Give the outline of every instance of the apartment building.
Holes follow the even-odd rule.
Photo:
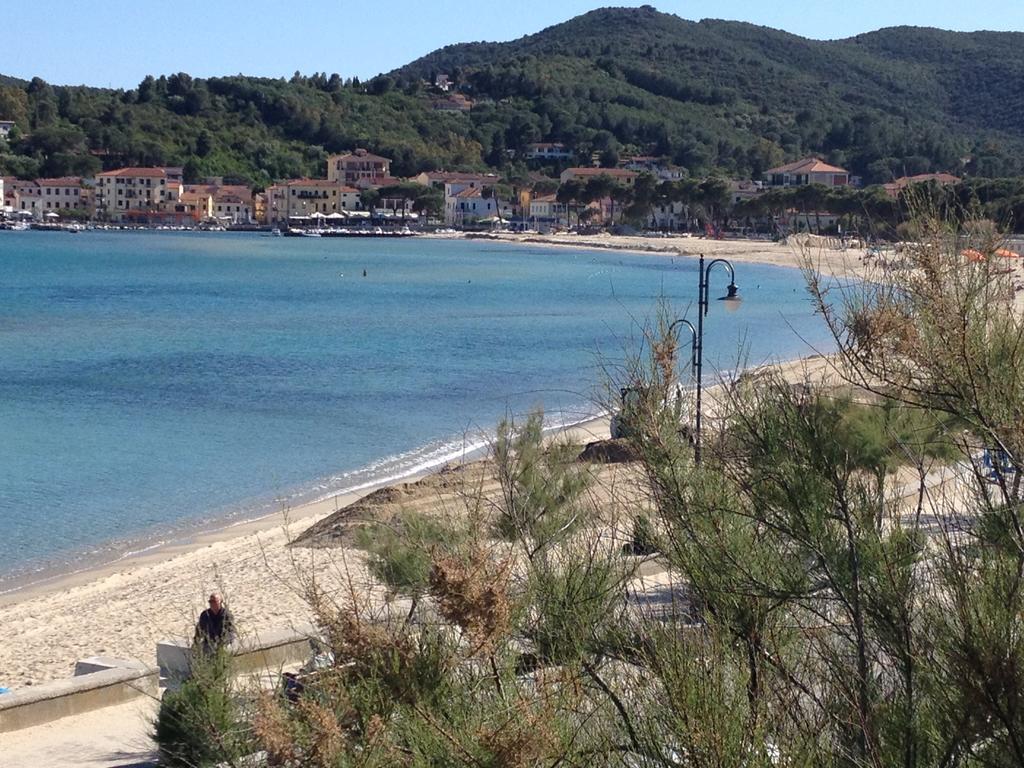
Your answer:
[[[363,210],[360,190],[339,182],[320,179],[301,179],[278,183],[266,189],[266,223],[285,226],[291,217],[307,217],[317,213],[325,215]]]
[[[89,210],[88,191],[84,188],[80,177],[60,177],[58,178],[41,178],[36,180],[39,190],[41,208],[44,213],[48,211],[73,210]]]
[[[139,212],[158,211],[163,204],[176,201],[182,192],[180,169],[129,167],[97,174],[95,195],[97,216],[115,221],[136,218]]]
[[[390,170],[391,160],[371,153],[364,149],[357,149],[352,152],[343,154],[330,156],[327,163],[327,181],[335,183],[339,183],[352,187],[358,187],[379,186],[386,183],[391,176]]]

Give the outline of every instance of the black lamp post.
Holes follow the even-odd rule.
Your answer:
[[[729,271],[730,282],[727,288],[727,294],[718,300],[727,301],[733,310],[740,300],[733,267],[728,260],[719,258],[705,264],[705,257],[701,253],[699,264],[698,325],[694,335],[693,365],[696,378],[696,412],[694,436],[695,462],[699,464],[701,460],[702,387],[702,369],[704,318],[709,311],[709,273],[716,265],[721,264]]]

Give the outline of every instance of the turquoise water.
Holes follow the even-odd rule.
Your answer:
[[[556,422],[578,421],[594,413],[603,369],[617,364],[662,295],[683,311],[696,296],[697,268],[695,260],[601,252],[583,252],[458,241],[273,238],[247,234],[0,232],[0,590],[43,568],[67,568],[120,553],[212,520],[266,513],[283,505],[397,476],[462,453],[504,416],[542,405]],[[709,366],[733,367],[740,338],[748,345],[750,362],[792,357],[829,346],[823,325],[812,313],[797,271],[737,264],[744,303],[735,315],[713,306],[705,337]]]

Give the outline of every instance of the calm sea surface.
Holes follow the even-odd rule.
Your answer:
[[[408,473],[463,453],[504,415],[543,406],[553,422],[576,422],[592,414],[605,367],[614,367],[664,295],[682,312],[696,299],[696,261],[603,252],[582,252],[457,241],[274,238],[245,234],[0,232],[0,591],[44,569],[79,567],[215,521],[266,513],[300,501]],[[713,305],[706,332],[706,360],[725,369],[734,367],[740,340],[748,346],[751,364],[831,348],[795,270],[739,265],[738,281],[745,300],[736,314]],[[728,283],[724,271],[715,277],[716,289]]]

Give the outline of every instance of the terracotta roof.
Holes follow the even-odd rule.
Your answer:
[[[556,194],[549,194],[533,198],[532,202],[554,203],[558,202]]]
[[[615,168],[604,168],[582,167],[580,168],[569,168],[566,172],[576,176],[590,176],[595,177],[603,175],[621,178],[633,178],[639,175],[634,171]]]
[[[471,187],[460,191],[461,192],[456,193],[455,197],[460,198],[467,198],[482,197],[482,190],[478,187]]]
[[[312,186],[340,188],[342,186],[339,182],[335,182],[324,179],[294,179],[282,182],[277,186],[290,187]]]
[[[961,181],[959,177],[946,173],[935,173],[933,174],[920,174],[912,176],[899,178],[894,180],[891,185],[899,189],[904,188],[913,184],[929,182],[934,181],[941,185],[948,184],[955,184]]]
[[[371,185],[374,188],[393,186],[404,183],[404,180],[396,177],[387,176],[385,177],[381,177],[373,181]]]
[[[102,177],[139,177],[162,178],[166,177],[167,173],[163,168],[158,168],[150,167],[146,168],[138,167],[127,167],[97,174],[97,178]]]
[[[58,177],[54,178],[41,178],[35,180],[38,185],[43,186],[72,186],[77,187],[81,185],[82,178],[78,177]]]
[[[807,158],[775,168],[767,170],[764,175],[771,175],[791,173],[807,174],[812,173],[830,173],[847,174],[848,170],[828,164],[818,158]]]
[[[386,158],[381,156],[370,153],[364,149],[357,149],[352,152],[329,156],[328,162],[340,160],[348,160],[350,159],[362,161],[379,161],[389,163],[391,162],[390,158]]]

